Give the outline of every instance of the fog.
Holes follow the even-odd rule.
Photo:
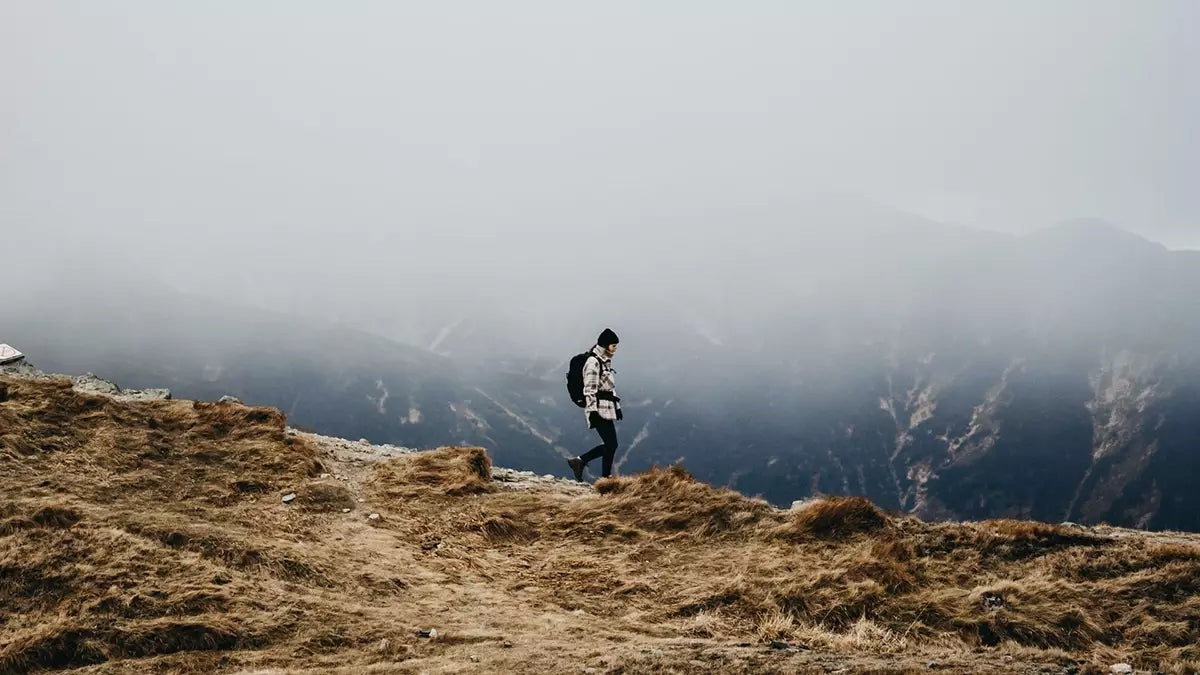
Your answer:
[[[1200,247],[1200,143],[1194,120],[1200,119],[1200,5],[1190,2],[893,2],[629,3],[315,3],[9,2],[0,5],[0,237],[10,293],[119,277],[352,324],[433,349],[451,324],[520,342],[550,330],[556,337],[530,349],[555,348],[564,333],[590,335],[605,324],[689,321],[688,332],[729,332],[738,311],[765,317],[785,299],[824,293],[834,305],[850,286],[878,282],[879,273],[842,283],[843,261],[823,254],[850,251],[862,270],[886,265],[889,283],[923,281],[921,264],[902,244],[915,227],[921,246],[958,241],[967,227],[1017,236],[1078,217],[1100,218],[1173,248]]]

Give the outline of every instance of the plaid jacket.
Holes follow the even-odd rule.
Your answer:
[[[586,403],[585,410],[585,417],[590,417],[591,412],[597,412],[603,419],[616,420],[617,416],[618,403],[601,398],[597,399],[597,392],[608,392],[615,395],[614,372],[611,367],[611,358],[605,349],[597,345],[592,350],[592,354],[597,358],[588,358],[583,367],[584,394]]]

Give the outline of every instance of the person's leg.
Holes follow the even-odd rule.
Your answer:
[[[579,457],[585,465],[592,460],[604,456],[607,448],[607,443],[602,443]]]
[[[602,443],[579,457],[585,465],[592,460],[602,457],[605,451],[607,442],[605,438],[605,432],[601,431],[604,424],[610,424],[612,423],[600,417],[598,413],[592,412],[589,416],[589,427],[595,429],[600,433]]]
[[[615,425],[611,420],[602,420],[596,427],[604,443],[599,449],[601,450],[603,459],[602,472],[603,477],[610,477],[612,474],[612,467],[616,452],[618,448],[618,443]]]

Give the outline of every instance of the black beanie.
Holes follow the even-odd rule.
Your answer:
[[[597,344],[602,347],[618,344],[619,340],[618,336],[610,329],[606,328],[600,335],[597,341]]]

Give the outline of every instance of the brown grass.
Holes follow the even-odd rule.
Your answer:
[[[491,461],[483,447],[463,448],[444,447],[433,451],[406,455],[392,460],[380,466],[376,471],[370,484],[372,491],[385,499],[408,499],[425,496],[458,496],[488,492],[491,488]]]
[[[815,501],[796,511],[788,530],[797,535],[833,538],[849,537],[860,534],[877,532],[889,524],[889,519],[882,511],[866,498],[856,496],[852,497],[829,497]]]
[[[441,448],[355,469],[286,431],[277,410],[176,401],[123,402],[76,393],[63,383],[0,378],[10,397],[0,404],[0,674],[81,666],[92,672],[410,672],[441,669],[482,672],[558,672],[564,662],[605,672],[799,672],[843,668],[851,672],[919,672],[933,659],[949,672],[1038,671],[1127,661],[1139,669],[1197,673],[1200,656],[1200,537],[1107,536],[1088,530],[1009,520],[933,525],[881,511],[862,498],[823,498],[791,512],[697,481],[679,466],[598,482],[596,494],[579,497],[552,491],[505,491],[492,487],[488,457],[480,448]],[[349,482],[315,478],[325,469],[353,475]],[[438,639],[420,638],[417,629],[438,627]],[[298,494],[291,506],[279,500],[286,491]],[[770,641],[794,647],[791,651],[766,648]]]

